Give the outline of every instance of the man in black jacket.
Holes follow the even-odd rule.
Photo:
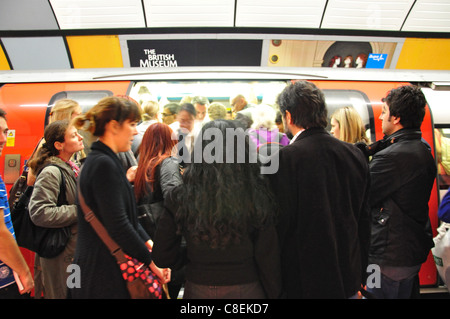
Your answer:
[[[381,284],[376,287],[367,288],[379,298],[410,298],[419,296],[419,284],[418,273],[422,264],[426,259],[433,244],[431,228],[428,213],[428,203],[436,174],[436,165],[428,146],[421,138],[420,127],[425,114],[426,100],[421,90],[414,86],[404,86],[391,90],[385,99],[380,118],[385,139],[376,143],[375,153],[370,163],[371,185],[369,200],[372,218],[371,245],[369,255],[369,263],[378,265],[381,270]]]
[[[290,145],[285,146],[274,156],[279,156],[279,169],[275,174],[269,175],[280,206],[278,220],[278,235],[280,240],[283,289],[287,298],[350,298],[355,296],[360,288],[366,271],[368,247],[370,236],[370,223],[367,203],[369,179],[368,163],[361,151],[351,144],[340,141],[329,134],[325,129],[327,125],[327,112],[323,93],[313,84],[308,82],[299,82],[287,86],[279,96],[278,101],[286,129],[294,136]]]

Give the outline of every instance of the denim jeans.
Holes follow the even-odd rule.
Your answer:
[[[371,293],[378,299],[412,299],[419,298],[420,294],[420,287],[418,273],[405,279],[398,281],[393,280],[381,273],[381,280],[379,288],[371,288],[367,287],[367,291]]]
[[[184,291],[184,295],[183,299],[265,299],[266,297],[263,289],[260,283],[256,282],[247,284],[234,285],[228,286],[215,286],[201,285],[186,281]]]

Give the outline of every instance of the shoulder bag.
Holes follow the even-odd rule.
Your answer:
[[[78,183],[78,195],[80,204],[86,221],[91,225],[98,235],[108,248],[113,256],[114,256],[121,271],[123,279],[125,280],[129,294],[132,299],[162,299],[162,285],[156,274],[147,266],[140,262],[136,259],[126,255],[123,251],[109,235],[104,227],[92,211],[85,202],[80,190],[79,181]]]
[[[20,196],[11,209],[11,217],[15,233],[16,240],[19,246],[30,250],[36,253],[41,257],[48,258],[53,258],[62,253],[71,237],[71,226],[64,227],[50,228],[37,226],[32,222],[28,208],[30,199],[33,191],[34,186],[28,186],[25,191]],[[43,167],[51,166],[55,166],[59,168],[61,173],[62,179],[60,186],[60,192],[58,196],[57,206],[67,204],[65,179],[64,175],[58,165],[50,164]]]
[[[9,207],[12,208],[17,201],[18,201],[20,197],[25,191],[27,187],[27,185],[28,173],[29,169],[26,164],[25,164],[23,168],[22,173],[19,177],[14,183],[9,192],[9,196],[8,200],[9,204]],[[44,138],[42,137],[39,141],[35,147],[35,148],[29,159],[32,159],[38,148]]]

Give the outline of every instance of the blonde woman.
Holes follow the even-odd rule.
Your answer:
[[[332,114],[331,119],[331,129],[330,133],[335,137],[341,140],[346,142],[351,143],[363,142],[367,144],[370,142],[365,133],[365,128],[361,118],[357,111],[353,108],[348,106],[339,109]]]
[[[81,107],[78,102],[70,99],[61,99],[56,102],[52,108],[50,114],[49,123],[59,120],[67,120],[65,119],[71,120],[77,116],[81,115],[82,111]]]
[[[138,157],[139,149],[143,136],[146,130],[150,125],[155,123],[160,122],[159,117],[159,103],[156,101],[147,101],[142,104],[142,121],[137,126],[138,135],[134,137],[131,149],[133,153],[136,158]]]

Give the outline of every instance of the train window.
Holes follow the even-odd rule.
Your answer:
[[[421,88],[425,96],[431,111],[434,127],[435,148],[438,167],[438,180],[441,198],[443,197],[450,186],[450,112],[448,112],[448,102],[450,98],[450,91],[444,90],[434,90],[430,88]]]
[[[97,103],[101,99],[108,96],[112,96],[114,94],[110,91],[106,90],[99,91],[64,91],[56,93],[51,99],[48,106],[53,106],[57,100],[64,99],[71,99],[75,100],[79,103],[82,108],[83,112],[85,112]]]
[[[161,109],[166,104],[170,102],[178,102],[187,97],[192,97],[196,95],[207,96],[210,102],[220,102],[230,109],[230,99],[240,93],[247,97],[248,103],[275,105],[277,95],[284,89],[287,83],[286,81],[202,81],[198,82],[194,81],[178,81],[176,82],[136,82],[131,89],[130,96],[141,103],[150,100],[158,101]],[[373,120],[373,116],[368,97],[363,92],[354,90],[335,90],[325,89],[324,92],[328,109],[329,116],[340,107],[351,106],[357,110],[361,117],[365,126],[369,139],[375,140],[374,126]]]
[[[72,99],[78,102],[81,107],[83,112],[85,112],[95,105],[99,100],[105,97],[114,95],[112,91],[106,90],[99,90],[97,91],[62,91],[57,93],[53,95],[49,102],[46,114],[45,125],[49,124],[48,123],[48,118],[52,107],[58,100],[63,99]]]
[[[375,141],[375,136],[374,127],[374,119],[372,109],[368,98],[366,94],[360,91],[352,90],[334,90],[324,89],[323,91],[325,96],[328,112],[328,123],[330,123],[330,118],[333,113],[340,108],[348,106],[353,107],[360,115],[364,125],[366,129],[366,135],[371,141]],[[328,130],[331,130],[330,124],[328,124]]]
[[[450,185],[450,128],[437,128],[434,130],[435,136],[435,140],[436,154],[438,165],[439,187],[441,191],[441,195],[446,192]]]
[[[141,103],[150,100],[158,101],[161,109],[166,104],[170,102],[178,102],[197,96],[204,96],[208,98],[210,102],[221,102],[226,108],[230,108],[230,99],[239,94],[244,95],[249,103],[258,104],[262,103],[274,106],[277,95],[283,90],[287,83],[286,81],[226,81],[212,80],[210,81],[180,81],[172,82],[168,81],[160,82],[136,82],[132,87],[129,94],[132,98]]]

